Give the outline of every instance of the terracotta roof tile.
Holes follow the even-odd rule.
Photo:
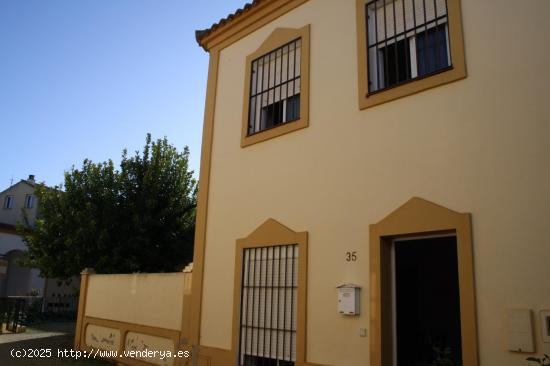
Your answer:
[[[246,3],[243,7],[238,9],[234,12],[221,19],[217,22],[213,24],[208,28],[203,30],[199,30],[195,31],[195,36],[197,41],[200,46],[207,50],[203,44],[202,45],[202,40],[207,36],[219,28],[239,17],[253,8],[257,6],[261,3],[270,0],[253,0],[252,2]]]

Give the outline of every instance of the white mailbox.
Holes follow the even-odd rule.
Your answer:
[[[357,285],[351,284],[343,284],[338,286],[337,285],[338,297],[338,309],[340,314],[347,315],[360,315],[360,291],[361,287]]]

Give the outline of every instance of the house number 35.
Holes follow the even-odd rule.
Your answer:
[[[346,261],[349,262],[355,262],[357,259],[357,255],[356,251],[351,251],[353,252],[346,252]]]

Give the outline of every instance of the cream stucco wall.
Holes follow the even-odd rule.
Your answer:
[[[159,274],[140,274],[92,275],[89,279],[85,309],[85,316],[154,327],[176,330],[180,331],[182,324],[183,305],[184,297],[188,295],[190,290],[186,277],[191,275],[187,273],[161,273]]]
[[[534,0],[529,2],[462,0],[464,38],[468,78],[365,110],[358,109],[355,1],[311,0],[220,52],[207,224],[201,328],[201,345],[231,349],[235,240],[249,234],[269,216],[296,231],[309,231],[307,361],[337,366],[365,365],[368,358],[368,338],[359,338],[359,328],[368,328],[368,225],[378,221],[412,197],[418,196],[472,216],[480,365],[521,365],[526,356],[506,352],[505,309],[511,307],[550,308],[550,242],[550,190],[550,73],[550,48],[545,47],[550,30],[550,1]],[[276,27],[300,27],[311,23],[310,86],[310,127],[245,148],[240,147],[245,60]],[[362,285],[362,315],[346,319],[337,313],[335,287],[344,281]],[[357,251],[357,262],[345,262],[345,251]],[[537,320],[537,349],[542,348]]]
[[[0,254],[6,255],[8,262],[7,276],[0,277],[0,296],[17,296],[28,295],[31,291],[36,290],[39,295],[43,295],[45,279],[40,276],[40,270],[33,268],[20,267],[18,263],[26,249],[26,245],[22,238],[18,235],[11,233],[0,232]]]
[[[25,208],[25,199],[26,195],[32,195],[34,192],[34,187],[22,181],[15,184],[8,189],[0,193],[0,223],[15,225],[22,220],[22,209],[24,209],[31,224],[34,222],[36,216],[38,203],[36,197],[34,199],[34,203],[33,208]],[[4,208],[5,196],[12,195],[15,199],[13,207],[10,209]]]
[[[12,233],[8,233],[0,232],[0,254],[6,254],[13,250],[19,250],[23,251],[26,250],[26,245],[21,236]]]

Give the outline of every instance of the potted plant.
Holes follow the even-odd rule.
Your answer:
[[[550,357],[546,354],[545,353],[543,358],[529,357],[525,360],[534,362],[538,365],[543,366],[550,366]]]

